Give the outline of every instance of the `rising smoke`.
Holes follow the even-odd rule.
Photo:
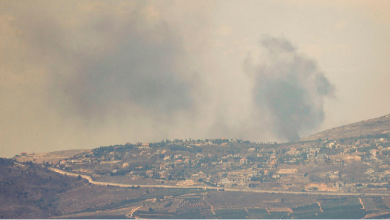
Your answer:
[[[313,129],[319,126],[324,120],[324,98],[329,97],[333,95],[333,87],[325,76],[318,68],[314,61],[299,54],[294,46],[287,40],[283,38],[277,38],[266,36],[261,39],[261,45],[265,50],[267,60],[262,60],[262,63],[258,65],[253,65],[250,60],[247,60],[245,69],[251,72],[255,78],[254,101],[259,112],[269,114],[273,121],[272,126],[279,138],[291,141],[298,140],[300,131]]]
[[[0,148],[0,154],[9,156],[20,151],[31,151],[40,152],[76,148],[92,148],[104,145],[141,141],[159,141],[163,139],[186,138],[208,138],[233,137],[258,141],[278,139],[297,140],[301,131],[316,128],[324,119],[323,103],[325,98],[332,95],[332,86],[314,62],[299,54],[289,41],[282,38],[264,38],[261,42],[267,53],[258,66],[246,61],[245,69],[252,74],[252,78],[235,71],[224,72],[215,67],[213,59],[219,59],[209,55],[215,49],[210,41],[212,27],[209,16],[213,7],[210,1],[198,1],[190,6],[180,1],[43,1],[39,3],[12,1],[6,1],[0,9],[0,51],[2,56],[0,60],[0,96],[0,129],[2,133],[1,146],[13,146],[13,148]]]
[[[1,82],[0,91],[5,98],[0,100],[0,130],[4,131],[4,138],[0,140],[2,145],[15,146],[16,152],[24,151],[26,145],[38,152],[69,148],[88,148],[118,143],[141,141],[158,141],[180,135],[183,119],[194,114],[195,94],[198,89],[193,87],[200,84],[195,70],[196,63],[188,60],[197,60],[202,47],[203,34],[207,33],[207,16],[212,7],[206,0],[191,4],[191,10],[181,1],[91,1],[58,1],[24,2],[4,1],[0,9],[0,48],[1,52],[0,69]],[[10,150],[3,148],[0,154],[9,154]]]

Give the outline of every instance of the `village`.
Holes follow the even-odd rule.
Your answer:
[[[207,140],[166,140],[154,143],[141,143],[109,146],[97,148],[90,150],[82,150],[69,157],[60,158],[56,157],[50,159],[48,155],[23,153],[14,157],[17,161],[40,163],[47,167],[52,167],[75,173],[88,175],[97,181],[114,182],[138,185],[145,184],[187,186],[213,186],[222,188],[232,188],[278,190],[302,192],[310,191],[347,192],[359,192],[363,193],[388,191],[390,176],[390,142],[387,135],[383,135],[335,140],[324,140],[278,144],[279,143],[256,143],[235,139],[226,138]]]

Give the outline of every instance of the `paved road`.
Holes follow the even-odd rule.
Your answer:
[[[292,191],[266,190],[254,189],[232,188],[226,188],[225,186],[224,191],[246,192],[261,193],[268,193],[283,194],[306,195],[328,195],[333,196],[359,196],[363,195],[374,196],[390,196],[390,194],[386,192],[378,193],[370,193],[348,192],[322,192],[318,191],[314,192],[315,191],[306,192]],[[204,186],[187,186],[179,185],[181,186],[174,185],[176,186],[168,185],[147,185],[129,184],[125,184],[105,182],[100,182],[92,180],[91,176],[86,175],[73,173],[54,168],[47,168],[53,171],[64,175],[65,174],[71,176],[79,176],[79,175],[83,178],[87,179],[91,184],[99,185],[103,185],[107,186],[108,185],[122,187],[131,187],[135,185],[140,187],[149,188],[179,188],[200,189],[222,189],[222,187]]]

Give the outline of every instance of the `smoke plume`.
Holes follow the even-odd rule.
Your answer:
[[[314,62],[298,53],[288,40],[270,37],[262,39],[262,46],[267,50],[259,65],[251,64],[248,59],[245,67],[252,77],[239,71],[242,58],[224,59],[215,55],[225,53],[219,50],[213,38],[215,29],[211,18],[215,5],[210,1],[158,1],[70,1],[3,1],[0,7],[0,102],[0,144],[5,147],[0,147],[0,156],[11,156],[22,151],[33,152],[43,152],[67,149],[94,148],[100,146],[140,141],[148,142],[179,138],[239,138],[253,141],[296,140],[302,131],[312,129],[319,125],[324,119],[323,105],[324,99],[332,94],[332,86]],[[236,61],[236,66],[228,63]]]
[[[249,58],[246,62],[246,70],[251,72],[254,76],[255,81],[254,96],[254,101],[258,110],[263,114],[270,115],[272,119],[272,126],[279,138],[291,141],[299,139],[299,133],[302,131],[313,129],[320,125],[324,119],[324,98],[332,96],[333,92],[333,87],[325,76],[319,69],[314,61],[299,54],[294,46],[287,40],[283,38],[267,37],[262,37],[261,45],[265,50],[267,60],[263,60],[260,65],[253,65]]]

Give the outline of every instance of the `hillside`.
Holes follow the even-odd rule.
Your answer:
[[[305,138],[302,138],[301,141],[309,141],[323,139],[321,140],[331,139],[335,140],[336,139],[340,139],[352,137],[358,137],[368,135],[378,135],[388,133],[390,133],[390,114],[381,117],[367,120],[363,120],[363,121],[326,130],[310,136]]]
[[[50,156],[23,153],[14,158],[20,161],[0,159],[0,217],[8,218],[132,218],[268,218],[362,218],[367,215],[380,216],[387,214],[390,210],[390,139],[389,134],[349,139],[338,142],[327,140],[299,143],[255,143],[247,141],[232,139],[198,140],[180,140],[108,146],[77,152],[69,152],[70,158],[63,158],[65,152],[56,152],[50,155],[53,162],[39,163],[47,160]]]
[[[86,184],[84,180],[78,180],[52,172],[42,166],[30,162],[22,164],[9,159],[0,158],[0,218],[46,218],[60,214],[57,203],[62,194],[67,192],[72,189],[80,187]]]
[[[152,194],[152,190],[148,191],[145,189],[130,189],[114,187],[100,186],[89,184],[85,179],[59,174],[46,168],[41,165],[30,162],[23,163],[17,162],[11,159],[0,158],[0,218],[15,218],[19,219],[24,218],[52,218],[66,216],[66,218],[85,218],[85,215],[95,218],[111,218],[122,218],[131,211],[131,207],[127,211],[128,206],[137,201],[146,194]],[[117,210],[119,206],[122,210]],[[110,212],[114,209],[113,213]]]
[[[390,115],[332,129],[306,138],[307,142],[273,143],[259,143],[236,139],[225,138],[200,140],[186,139],[163,140],[161,142],[103,146],[89,150],[75,150],[36,154],[21,153],[12,159],[0,159],[0,218],[178,218],[360,218],[367,216],[386,216],[390,211]]]

